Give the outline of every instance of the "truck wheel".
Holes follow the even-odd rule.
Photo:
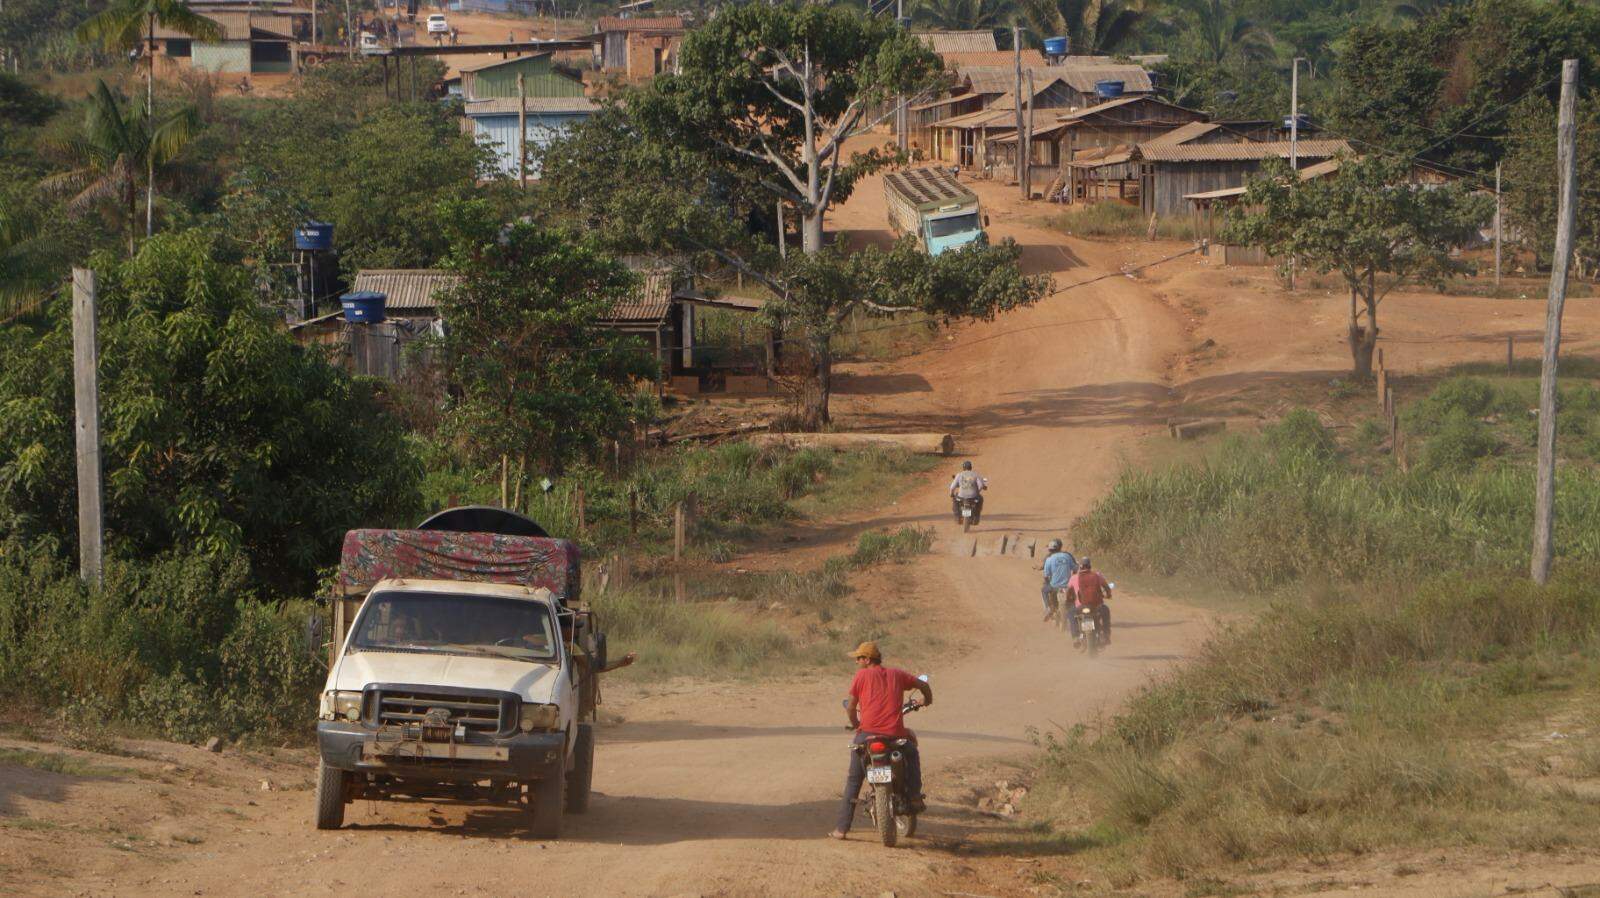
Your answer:
[[[576,814],[584,813],[588,809],[593,775],[594,743],[594,733],[592,725],[579,723],[574,748],[575,762],[572,770],[567,773],[565,805],[567,811]]]
[[[558,773],[529,785],[525,811],[531,816],[530,831],[535,838],[546,839],[559,839],[562,832],[564,796],[566,777]]]
[[[327,830],[340,828],[344,820],[344,811],[347,779],[348,775],[345,771],[331,767],[319,759],[318,766],[318,776],[315,790],[316,806],[316,829]]]

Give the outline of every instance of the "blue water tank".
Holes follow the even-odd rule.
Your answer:
[[[1298,131],[1305,131],[1309,129],[1310,125],[1310,119],[1308,115],[1301,113],[1298,117]],[[1285,116],[1283,119],[1283,128],[1286,132],[1295,128],[1295,116]]]
[[[1113,99],[1122,96],[1125,84],[1122,80],[1104,80],[1096,82],[1095,89],[1097,96],[1103,99]]]
[[[1069,38],[1064,36],[1048,37],[1043,42],[1045,55],[1052,57],[1064,57],[1068,55],[1069,51]]]
[[[293,234],[294,246],[296,250],[315,251],[328,251],[333,249],[333,223],[311,221],[295,228]]]
[[[386,293],[364,291],[344,294],[341,298],[341,304],[345,320],[354,323],[378,323],[385,320]]]

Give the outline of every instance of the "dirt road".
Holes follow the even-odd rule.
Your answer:
[[[932,524],[941,535],[934,555],[906,569],[898,588],[912,603],[945,605],[961,643],[980,647],[966,656],[928,663],[937,703],[915,719],[926,758],[932,808],[911,847],[888,851],[858,835],[844,844],[827,840],[847,759],[839,699],[852,667],[842,659],[836,676],[770,684],[616,690],[607,708],[624,720],[605,729],[597,760],[597,796],[590,814],[570,820],[567,838],[549,845],[526,839],[515,811],[358,803],[338,834],[312,830],[309,755],[291,751],[254,759],[245,773],[223,756],[172,746],[155,746],[156,761],[128,761],[149,777],[111,783],[0,766],[0,812],[128,833],[135,841],[83,849],[67,868],[50,856],[64,834],[0,828],[0,865],[23,894],[262,896],[364,893],[540,895],[753,895],[922,894],[965,875],[957,847],[975,829],[996,825],[975,812],[957,774],[983,775],[1030,750],[1027,731],[1086,720],[1182,654],[1204,629],[1201,613],[1155,596],[1119,595],[1116,645],[1094,663],[1075,655],[1041,622],[1037,580],[1027,556],[995,556],[1001,534],[1059,535],[1105,486],[1134,442],[1163,419],[1162,373],[1184,334],[1178,317],[1136,282],[1115,279],[957,334],[956,340],[898,366],[895,375],[847,375],[839,403],[842,416],[938,419],[961,426],[963,446],[992,484],[982,528],[965,537],[949,522],[944,471],[881,516],[881,525]],[[995,234],[1018,239],[1029,271],[1052,273],[1063,282],[1102,270],[1093,250],[1029,225],[1010,209],[999,188],[985,189]],[[874,231],[884,228],[879,186],[869,182],[834,220],[837,227]],[[890,661],[906,649],[889,640]]]

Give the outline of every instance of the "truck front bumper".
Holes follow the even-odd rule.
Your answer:
[[[351,772],[385,774],[431,782],[474,782],[482,780],[529,781],[565,775],[565,735],[561,733],[520,733],[465,743],[394,742],[377,740],[377,731],[356,723],[340,721],[319,721],[317,727],[319,750],[324,765]]]

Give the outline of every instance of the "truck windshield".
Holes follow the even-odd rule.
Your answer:
[[[929,220],[928,226],[931,237],[937,239],[951,236],[956,234],[980,230],[979,216],[976,212]]]
[[[357,624],[349,650],[396,651],[488,655],[531,661],[552,661],[558,657],[548,606],[540,602],[475,595],[396,591],[383,593],[368,602]]]

